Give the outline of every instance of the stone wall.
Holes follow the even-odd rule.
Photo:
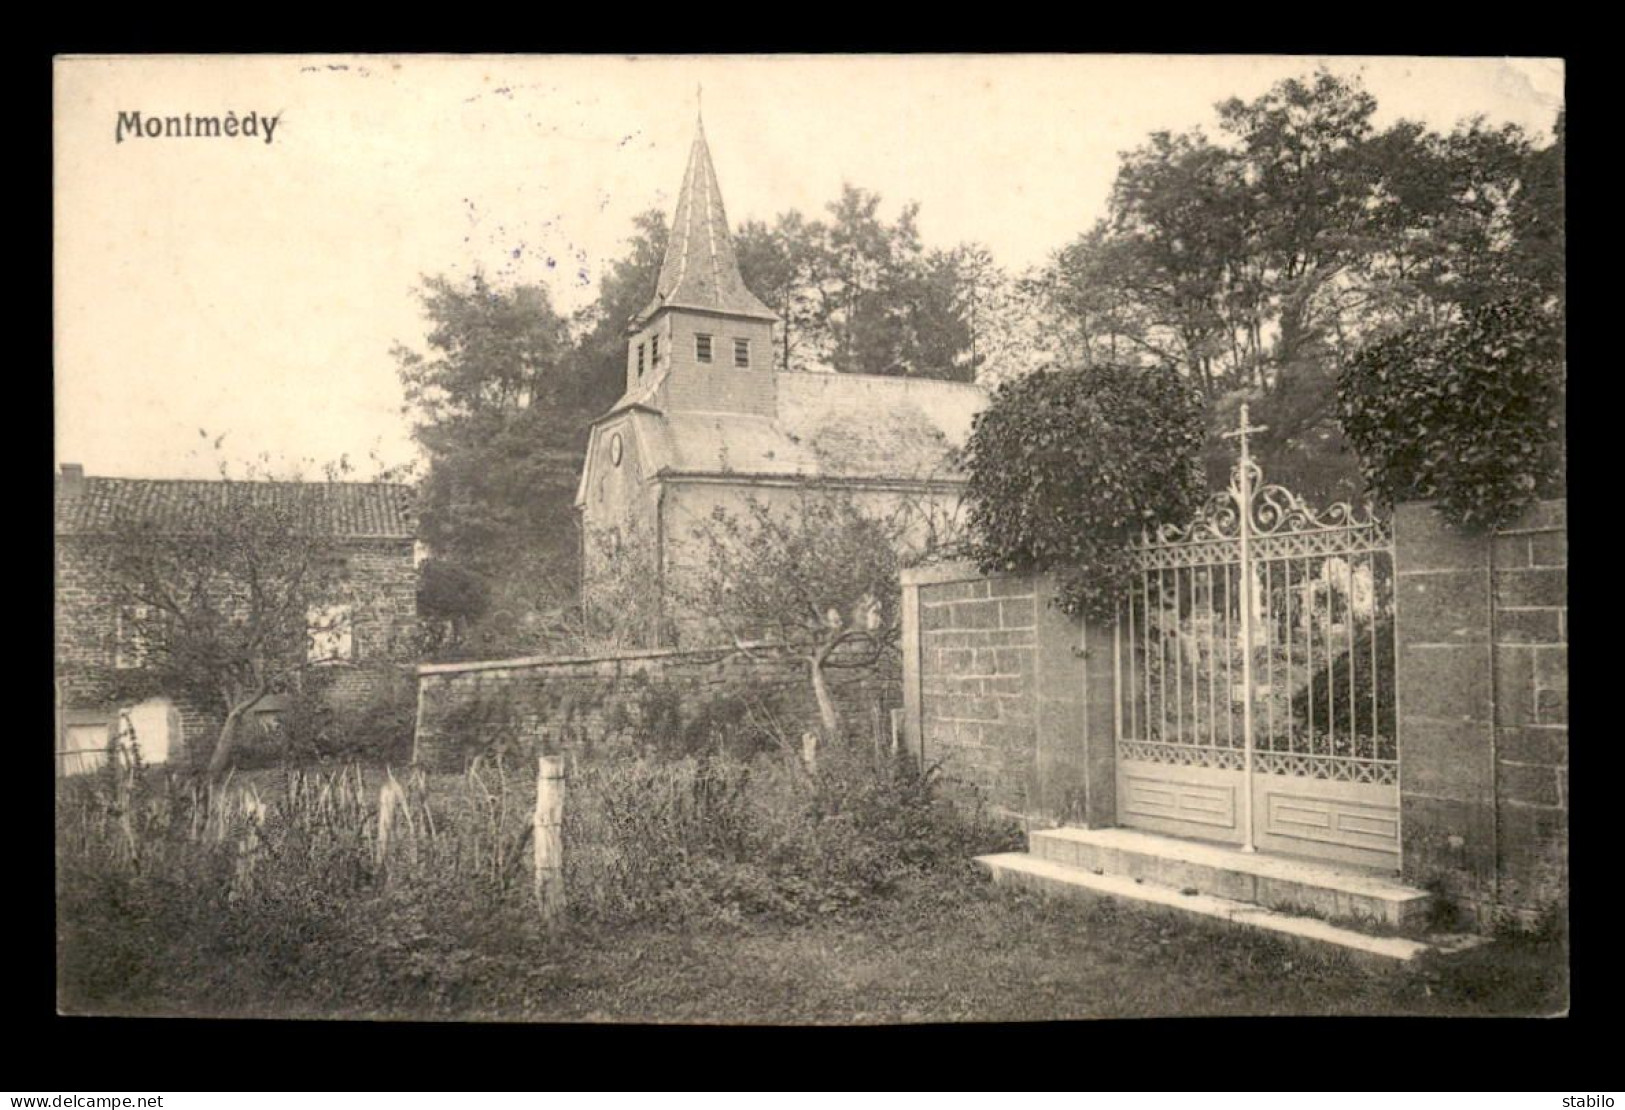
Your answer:
[[[1492,537],[1469,534],[1446,526],[1429,504],[1400,505],[1395,517],[1403,868],[1411,881],[1435,887],[1481,925],[1509,916],[1527,923],[1565,903],[1567,894],[1568,782],[1566,503],[1547,500]]]
[[[1035,824],[1109,824],[1114,814],[1111,699],[1112,680],[1111,633],[1067,618],[1050,604],[1054,585],[1046,578],[980,575],[969,564],[948,564],[904,571],[904,675],[907,730],[926,763],[940,763],[948,776],[978,789],[997,810]]]
[[[476,663],[426,664],[418,667],[418,725],[413,760],[433,770],[461,770],[471,758],[502,738],[527,755],[542,750],[588,750],[621,734],[641,729],[652,706],[668,705],[681,719],[663,718],[662,729],[681,728],[709,707],[729,702],[767,708],[792,744],[819,720],[806,664],[791,660],[752,660],[736,652],[707,649],[642,651],[580,658],[535,658]],[[874,668],[832,669],[829,684],[849,733],[866,737],[877,724],[889,734],[890,711],[902,702],[895,662]]]

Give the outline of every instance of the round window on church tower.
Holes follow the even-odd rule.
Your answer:
[[[613,465],[618,467],[621,463],[623,454],[623,444],[621,435],[617,432],[612,435],[610,442],[610,454]]]

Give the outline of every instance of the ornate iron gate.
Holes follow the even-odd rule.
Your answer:
[[[1399,867],[1398,758],[1394,703],[1393,546],[1389,521],[1341,502],[1318,514],[1284,488],[1266,484],[1248,452],[1248,412],[1243,406],[1239,430],[1240,452],[1228,489],[1213,496],[1187,527],[1163,526],[1137,545],[1135,582],[1119,608],[1116,642],[1118,814],[1123,824],[1169,833],[1389,869]]]

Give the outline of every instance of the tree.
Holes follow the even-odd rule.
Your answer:
[[[569,375],[578,383],[580,403],[572,411],[585,414],[589,420],[604,413],[620,395],[624,387],[629,321],[648,306],[654,295],[669,236],[665,216],[657,210],[648,210],[635,217],[625,255],[605,268],[594,302],[576,315],[571,325],[577,337]],[[584,452],[584,437],[575,447]]]
[[[580,537],[569,523],[590,422],[611,406],[624,384],[626,325],[651,297],[667,239],[664,219],[653,211],[638,217],[627,255],[607,267],[596,301],[569,322],[556,312],[545,287],[495,288],[479,274],[465,282],[426,277],[421,296],[430,327],[421,351],[398,343],[395,353],[417,439],[430,460],[422,493],[421,532],[432,553],[425,578],[426,596],[444,634],[435,646],[440,653],[501,653],[541,648],[571,636],[569,615],[578,604]]]
[[[781,213],[772,227],[756,220],[742,225],[735,236],[736,252],[744,282],[780,317],[774,328],[774,368],[786,372],[803,370],[813,353],[821,325],[819,306],[813,288],[825,231],[821,224],[809,222],[798,212]]]
[[[837,372],[971,380],[980,359],[974,348],[978,317],[986,326],[988,302],[1003,279],[985,251],[968,245],[946,250],[926,250],[917,230],[918,203],[906,204],[893,223],[880,218],[880,195],[847,183],[840,197],[827,206],[828,220],[809,220],[797,212],[784,213],[771,225],[747,222],[735,237],[743,280],[781,317],[775,332],[775,366],[784,370],[831,369]]]
[[[103,542],[112,604],[117,605],[122,643],[140,667],[121,673],[130,693],[181,692],[220,708],[224,717],[208,767],[214,775],[231,766],[244,717],[271,694],[292,689],[354,634],[354,615],[374,602],[346,574],[321,523],[333,494],[329,482],[229,480],[197,487],[171,517],[186,525],[159,524],[133,516],[120,522]]]
[[[1001,385],[976,421],[963,452],[969,520],[979,564],[985,572],[1057,572],[1063,610],[1110,618],[1130,568],[1128,543],[1157,523],[1183,523],[1196,504],[1203,487],[1196,457],[1202,440],[1201,404],[1195,391],[1170,369],[1153,370],[1098,364],[1068,371],[1044,371]]]
[[[682,602],[717,626],[738,651],[752,658],[790,658],[805,664],[826,740],[840,736],[841,718],[828,686],[832,669],[873,668],[895,650],[900,637],[899,549],[903,546],[895,521],[866,514],[847,494],[825,490],[803,492],[790,510],[776,510],[757,498],[748,500],[741,515],[719,507],[698,537],[704,559],[683,590]]]
[[[1518,129],[1468,119],[1446,135],[1403,120],[1381,131],[1373,124],[1376,102],[1358,82],[1324,72],[1281,82],[1252,102],[1233,99],[1218,105],[1215,132],[1154,133],[1143,146],[1124,154],[1105,220],[1058,253],[1029,283],[1068,347],[1062,365],[1109,361],[1144,366],[1171,365],[1200,390],[1209,413],[1207,460],[1213,478],[1228,470],[1231,451],[1217,438],[1243,401],[1269,429],[1255,444],[1266,473],[1310,496],[1349,497],[1359,492],[1359,474],[1338,426],[1335,382],[1357,350],[1411,328],[1449,326],[1476,308],[1511,298],[1561,297],[1562,120],[1551,145],[1540,149]]]

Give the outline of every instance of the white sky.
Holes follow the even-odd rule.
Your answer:
[[[887,219],[907,200],[921,201],[920,233],[931,246],[979,240],[1013,271],[1036,263],[1101,217],[1120,154],[1159,129],[1213,128],[1213,104],[1232,95],[1251,100],[1279,79],[1313,73],[1315,57],[1071,56],[798,58],[209,57],[58,60],[55,78],[55,368],[57,461],[82,462],[90,475],[212,476],[215,457],[197,433],[226,434],[224,453],[235,461],[266,452],[279,461],[379,455],[392,464],[414,456],[390,350],[395,340],[418,346],[426,328],[413,293],[421,274],[467,275],[478,265],[497,280],[546,281],[564,311],[591,301],[602,266],[622,255],[633,215],[652,206],[671,213],[692,134],[696,84],[703,84],[706,128],[732,225],[793,209],[819,216],[845,180],[880,193]],[[1327,59],[1334,73],[1360,73],[1379,104],[1379,125],[1407,116],[1444,130],[1475,113],[1548,135],[1563,97],[1563,63],[1555,60]],[[151,115],[278,115],[274,138],[114,139],[121,110]]]

